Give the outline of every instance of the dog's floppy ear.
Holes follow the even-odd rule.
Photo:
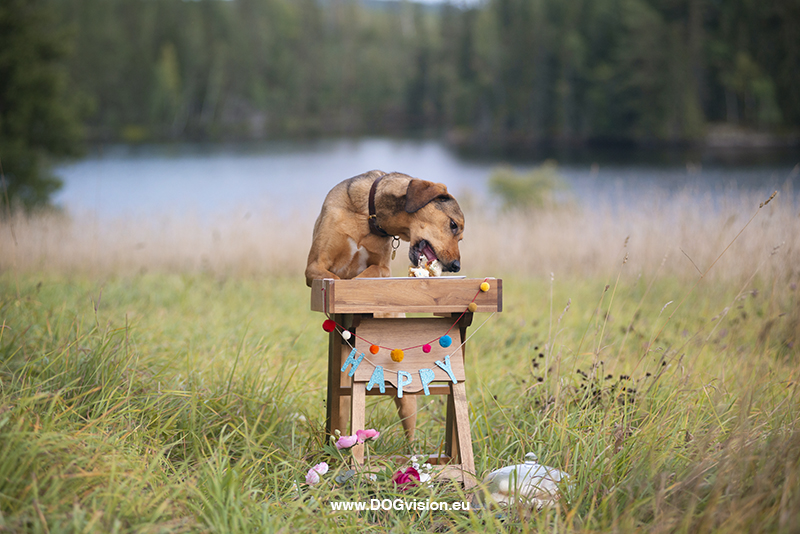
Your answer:
[[[454,198],[448,194],[446,187],[442,184],[416,179],[412,179],[409,184],[407,191],[405,209],[409,213],[414,213],[435,199],[439,198],[448,199]]]

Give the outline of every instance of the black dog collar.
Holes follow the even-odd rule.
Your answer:
[[[368,215],[369,213],[368,221],[370,232],[381,237],[390,237],[390,234],[385,231],[377,222],[376,208],[375,203],[375,198],[378,184],[386,174],[383,174],[374,181],[370,189],[368,201]]]
[[[370,189],[368,203],[368,221],[370,232],[381,237],[392,237],[392,251],[391,260],[395,258],[397,248],[399,247],[400,240],[399,236],[389,234],[377,223],[377,219],[375,202],[375,198],[378,184],[386,174],[383,174],[374,181]]]

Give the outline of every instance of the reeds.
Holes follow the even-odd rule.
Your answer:
[[[629,258],[626,272],[635,275],[655,271],[688,279],[697,276],[715,261],[715,254],[734,237],[757,209],[759,216],[735,242],[729,254],[708,274],[713,277],[742,280],[758,269],[763,276],[793,277],[800,262],[800,220],[793,192],[789,187],[759,211],[764,195],[733,190],[715,195],[695,195],[688,191],[673,195],[655,192],[645,200],[630,206],[624,198],[598,205],[500,213],[482,209],[470,209],[462,249],[463,274],[470,276],[503,275],[548,276],[552,271],[562,276],[614,274],[624,242]],[[310,242],[314,216],[281,218],[271,212],[173,215],[101,220],[90,214],[66,215],[52,211],[28,217],[19,214],[0,223],[0,270],[66,272],[94,274],[156,272],[208,272],[223,275],[302,275]],[[407,266],[403,250],[393,265],[396,272],[404,274]],[[761,265],[774,250],[774,258]]]

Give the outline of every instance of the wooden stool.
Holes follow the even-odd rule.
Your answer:
[[[382,278],[342,280],[315,280],[312,285],[311,310],[325,313],[340,327],[329,333],[326,432],[333,435],[336,429],[343,433],[350,419],[350,434],[365,427],[365,395],[448,395],[444,453],[429,460],[431,464],[448,466],[443,475],[460,479],[466,488],[473,487],[475,473],[465,383],[465,338],[473,316],[467,306],[472,302],[476,303],[475,312],[502,312],[502,279],[436,278]],[[435,315],[430,317],[384,318],[380,316],[408,313]],[[353,457],[357,463],[363,463],[363,444],[353,448]],[[404,349],[402,362],[393,361],[390,354],[394,348]],[[438,341],[446,334],[452,343],[444,347]],[[352,333],[349,341],[342,338],[342,328]],[[373,344],[381,347],[376,355],[369,350]],[[489,285],[488,291],[481,291],[480,286],[485,280]]]

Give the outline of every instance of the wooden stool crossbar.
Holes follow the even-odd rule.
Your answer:
[[[449,475],[462,481],[467,488],[473,486],[475,471],[466,393],[465,342],[474,313],[466,309],[474,301],[474,312],[502,312],[502,279],[437,278],[400,278],[333,280],[315,280],[312,285],[311,310],[325,313],[339,328],[329,333],[326,433],[332,435],[337,430],[344,433],[349,419],[351,434],[365,427],[365,399],[367,395],[448,395],[443,454],[430,458],[430,464],[447,465]],[[406,313],[429,314],[433,316],[402,318],[381,316]],[[393,361],[390,354],[393,348],[403,349],[404,356],[401,362]],[[352,449],[356,463],[363,463],[363,445]],[[341,328],[352,334],[348,341],[343,338]],[[446,334],[451,344],[437,342]],[[372,344],[381,347],[375,355],[370,350]],[[489,283],[487,292],[479,289],[483,282]]]

